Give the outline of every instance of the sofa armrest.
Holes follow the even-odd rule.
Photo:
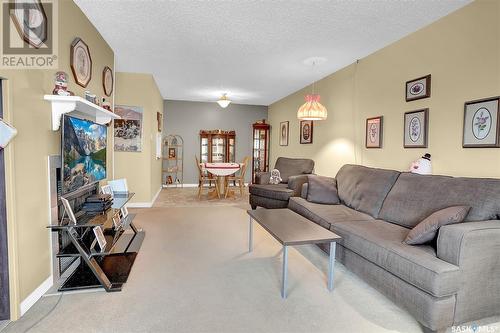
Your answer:
[[[290,189],[294,191],[293,197],[294,196],[299,196],[301,195],[302,187],[303,184],[308,182],[308,175],[298,175],[294,176],[290,176],[288,179],[288,189]]]
[[[269,184],[271,173],[269,172],[259,172],[255,174],[255,184],[265,185]]]
[[[437,241],[437,256],[441,259],[459,267],[460,287],[456,295],[454,323],[461,323],[498,315],[500,314],[500,299],[499,295],[500,287],[500,248],[500,220],[490,220],[492,221],[471,222],[448,225],[441,227],[439,233]]]
[[[476,264],[480,264],[486,258],[491,258],[495,260],[500,256],[500,220],[490,220],[492,221],[471,222],[447,225],[440,228],[437,243],[437,256],[441,259],[455,265],[460,266],[474,260]]]

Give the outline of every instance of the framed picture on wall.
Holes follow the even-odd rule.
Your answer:
[[[75,38],[71,45],[70,50],[70,66],[76,83],[81,86],[85,88],[91,80],[92,74],[92,61],[89,47],[83,40],[79,38]]]
[[[429,109],[423,109],[404,113],[404,148],[427,148],[428,144],[428,115]]]
[[[141,152],[142,150],[143,113],[143,107],[131,106],[117,105],[115,108],[115,113],[123,119],[114,119],[114,151],[131,152]]]
[[[103,70],[102,77],[102,83],[105,95],[109,97],[110,97],[113,91],[114,83],[113,72],[111,68],[107,66],[105,66]]]
[[[313,141],[313,121],[309,120],[302,120],[300,123],[300,144],[311,144]]]
[[[466,102],[464,105],[463,148],[475,148],[500,147],[500,142],[499,138],[500,130],[499,114],[500,104],[500,97],[493,97],[484,99]]]
[[[379,117],[368,118],[366,121],[366,131],[365,148],[381,148],[382,146],[383,116],[377,116]]]
[[[176,157],[176,148],[169,148],[168,153],[168,158],[171,159],[175,159]]]
[[[158,132],[161,132],[162,131],[163,117],[162,113],[158,112],[157,113],[157,128]]]
[[[280,123],[280,146],[288,146],[289,136],[289,121],[285,121]]]
[[[431,74],[415,79],[406,82],[405,88],[406,96],[406,102],[430,97],[431,93]]]

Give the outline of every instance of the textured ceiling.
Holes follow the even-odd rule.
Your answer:
[[[187,0],[170,1],[150,0],[74,0],[80,7],[115,51],[117,71],[153,73],[164,99],[213,101],[224,91],[235,103],[268,105],[313,82],[381,48],[467,4],[468,0],[397,0],[279,1],[207,0],[203,1]],[[303,63],[304,59],[314,56],[325,57],[327,61],[313,69]]]

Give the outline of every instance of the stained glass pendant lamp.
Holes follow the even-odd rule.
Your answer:
[[[305,95],[305,103],[298,109],[297,114],[297,118],[300,120],[323,120],[327,119],[327,109],[320,102],[320,95],[314,92],[315,83],[313,81],[312,88],[312,94]],[[312,66],[313,71],[317,62],[323,63],[322,62],[326,61],[326,58],[316,57],[305,59],[304,64]]]
[[[298,109],[297,116],[298,120],[323,120],[327,119],[327,110],[320,102],[320,94],[308,94],[305,98],[306,102]]]

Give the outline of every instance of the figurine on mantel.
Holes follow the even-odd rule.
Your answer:
[[[86,100],[94,104],[99,105],[98,100],[96,95],[91,93],[90,91],[85,91],[85,92],[84,96]]]
[[[410,167],[410,172],[424,175],[428,175],[432,174],[431,154],[427,153],[426,154],[417,160],[413,162],[412,163]]]
[[[111,107],[111,103],[109,103],[103,96],[102,100],[102,104],[101,102],[102,109],[103,108],[109,111],[112,111]]]
[[[72,92],[67,90],[67,86],[68,78],[67,73],[63,72],[64,71],[60,71],[56,73],[55,78],[55,87],[52,93],[53,95],[66,96],[72,96],[75,94]]]

